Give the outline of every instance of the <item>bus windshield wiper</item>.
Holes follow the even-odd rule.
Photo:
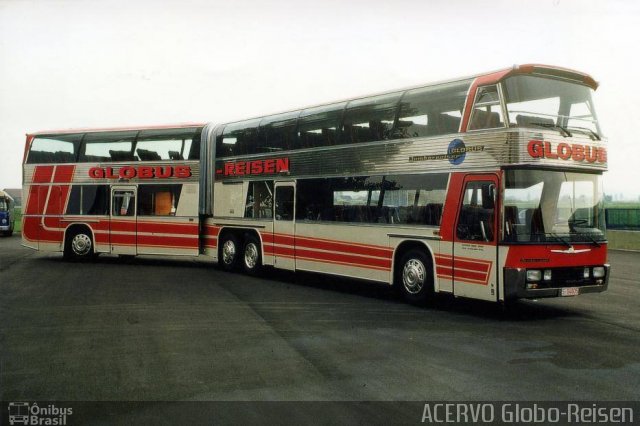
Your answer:
[[[560,130],[560,132],[563,136],[568,137],[572,137],[572,133],[566,128],[555,124],[547,123],[532,122],[529,124],[547,128],[552,128]]]
[[[598,247],[602,246],[601,245],[593,236],[587,233],[581,233],[580,235],[585,237],[589,239],[592,243]]]
[[[547,234],[555,238],[561,242],[565,245],[570,248],[574,246],[573,245],[556,233],[551,232]]]
[[[591,129],[584,127],[571,126],[571,129],[574,129],[581,132],[585,132],[589,134],[592,140],[596,140],[600,141],[602,139],[601,138],[598,133]]]

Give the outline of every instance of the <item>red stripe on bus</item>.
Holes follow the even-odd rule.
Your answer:
[[[162,224],[151,222],[137,222],[137,232],[152,232],[168,234],[179,234],[198,235],[198,224],[188,223]]]
[[[390,259],[394,250],[372,246],[362,246],[348,243],[341,241],[334,241],[320,240],[303,237],[296,237],[295,242],[296,247],[302,247],[306,248],[348,253],[380,257]]]
[[[362,266],[369,266],[381,268],[390,269],[391,265],[391,260],[387,259],[369,258],[360,256],[337,253],[323,252],[296,248],[295,253],[296,257],[310,258],[311,259],[346,262],[355,266],[361,265]]]
[[[155,236],[143,236],[137,235],[137,244],[144,246],[166,246],[182,248],[198,248],[198,239],[191,237],[171,237],[161,236],[163,237]]]
[[[75,170],[76,165],[57,165],[55,171],[54,177],[53,179],[53,183],[70,183],[72,182]]]
[[[53,172],[54,166],[35,166],[34,172],[32,180],[33,183],[50,183]]]

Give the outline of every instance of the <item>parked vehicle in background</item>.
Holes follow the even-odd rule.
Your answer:
[[[14,230],[15,222],[15,204],[13,198],[9,194],[4,191],[0,190],[0,234],[4,236],[11,236]]]

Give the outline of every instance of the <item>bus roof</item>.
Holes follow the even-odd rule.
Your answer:
[[[460,77],[423,84],[410,86],[406,87],[347,98],[338,99],[330,101],[287,110],[219,123],[221,125],[231,124],[289,113],[344,102],[363,99],[371,97],[389,94],[427,87],[442,85],[467,80],[471,80],[471,86],[474,88],[480,85],[484,85],[495,84],[509,77],[516,75],[533,75],[563,79],[586,85],[594,90],[598,88],[598,83],[588,74],[575,70],[567,68],[549,65],[539,64],[528,64],[518,65],[516,64],[509,68],[467,76]]]
[[[89,128],[67,129],[50,130],[27,133],[27,137],[32,137],[46,135],[62,134],[85,133],[91,133],[115,131],[151,130],[173,129],[197,127],[204,127],[206,123],[177,123],[179,124],[167,125],[158,125],[154,126],[150,125],[144,126],[128,126],[122,127],[100,128]]]

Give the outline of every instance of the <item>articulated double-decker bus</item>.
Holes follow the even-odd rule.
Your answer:
[[[263,266],[338,275],[397,285],[409,302],[424,302],[435,292],[499,302],[522,298],[570,296],[607,289],[608,273],[601,176],[607,165],[606,147],[593,106],[592,95],[598,84],[588,75],[572,70],[540,65],[525,65],[490,73],[235,122],[175,128],[127,130],[128,139],[119,133],[94,131],[28,134],[24,174],[25,194],[30,194],[25,213],[25,244],[36,248],[62,251],[75,258],[102,252],[122,254],[200,254],[211,257],[226,269],[256,274]],[[101,186],[100,216],[89,213]],[[67,143],[68,161],[59,161],[58,144]]]

